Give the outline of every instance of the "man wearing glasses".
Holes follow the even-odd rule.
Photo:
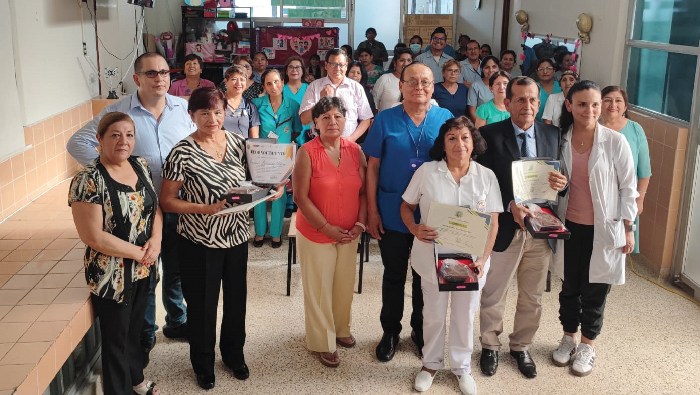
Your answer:
[[[125,96],[119,101],[108,106],[81,129],[71,136],[67,144],[67,150],[73,158],[84,166],[93,161],[98,155],[97,125],[104,115],[111,112],[126,112],[134,121],[136,128],[133,155],[143,157],[148,161],[157,193],[160,194],[162,179],[162,165],[175,144],[196,130],[187,112],[187,100],[167,94],[170,84],[170,71],[166,60],[158,53],[146,53],[135,59],[133,79],[138,88],[135,94]],[[166,310],[166,324],[163,328],[163,334],[170,338],[184,338],[187,334],[187,317],[181,287],[177,254],[176,214],[165,213],[164,218],[161,256],[163,265],[162,292],[163,303]],[[148,365],[148,354],[155,343],[155,332],[158,328],[155,322],[155,282],[152,280],[148,303],[141,336],[141,342],[144,353],[144,365]]]
[[[374,115],[371,109],[363,87],[358,82],[345,77],[348,61],[346,53],[341,49],[333,49],[326,52],[325,65],[327,76],[310,83],[303,97],[299,113],[303,125],[312,123],[311,111],[315,104],[323,97],[339,97],[344,103],[347,110],[345,127],[342,137],[354,142],[366,132]],[[315,132],[312,124],[312,132]]]
[[[467,58],[460,62],[461,66],[461,72],[459,82],[464,83],[469,89],[474,81],[481,80],[480,53],[480,46],[477,40],[470,40],[468,43],[466,48]]]
[[[415,58],[414,62],[422,63],[428,66],[431,70],[433,74],[434,82],[437,83],[443,82],[444,79],[442,75],[442,68],[443,64],[454,57],[452,57],[443,52],[446,44],[447,36],[444,28],[438,27],[431,33],[431,41],[430,50],[419,55]]]

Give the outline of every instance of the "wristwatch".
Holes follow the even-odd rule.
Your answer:
[[[638,229],[637,228],[636,224],[632,224],[628,226],[627,230],[633,232],[634,232]]]

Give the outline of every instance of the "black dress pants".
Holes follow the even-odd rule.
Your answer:
[[[385,229],[385,233],[381,235],[382,239],[378,241],[384,269],[382,285],[382,305],[380,320],[384,333],[397,334],[401,332],[402,328],[401,322],[404,310],[404,292],[410,253],[414,238],[412,234]],[[410,325],[422,341],[423,318],[422,314],[423,304],[423,297],[420,276],[412,270],[412,310]]]
[[[140,344],[140,335],[147,303],[147,299],[150,288],[150,278],[145,278],[131,284],[131,296],[125,295],[125,303],[120,304],[111,299],[107,299],[91,294],[91,299],[94,310],[98,318],[102,341],[102,351],[103,387],[105,395],[120,395],[133,393],[132,387],[144,382],[142,354]]]
[[[593,341],[601,331],[606,300],[611,287],[608,283],[589,283],[589,273],[593,244],[594,226],[580,224],[567,220],[565,225],[571,233],[571,238],[565,241],[564,260],[564,281],[559,295],[560,307],[560,321],[565,332],[576,333],[580,325],[582,335]]]
[[[223,361],[227,366],[234,368],[244,364],[245,322],[247,290],[247,274],[248,242],[229,248],[211,248],[192,242],[181,236],[180,253],[180,269],[183,294],[187,304],[188,330],[188,338],[190,346],[190,359],[195,373],[210,376],[214,374],[217,316],[220,288],[223,288],[223,314],[219,345]]]

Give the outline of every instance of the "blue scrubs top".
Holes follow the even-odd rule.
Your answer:
[[[458,83],[458,88],[454,95],[447,90],[442,83],[436,83],[434,89],[432,98],[436,100],[440,107],[448,110],[452,113],[454,117],[465,115],[465,111],[467,104],[467,99],[468,89],[464,84]]]
[[[293,100],[283,95],[282,103],[275,114],[269,101],[269,97],[267,94],[252,101],[258,109],[261,123],[259,130],[259,138],[268,138],[270,132],[273,130],[278,137],[278,143],[291,143],[292,133],[299,133],[303,130],[299,116],[299,105]]]
[[[540,95],[539,97],[540,101],[540,105],[539,110],[536,116],[536,120],[542,122],[542,117],[547,100],[550,94],[545,91],[542,87],[539,82],[537,82],[540,91]],[[552,90],[552,94],[557,93],[561,93],[562,91],[560,85],[558,81],[554,81],[554,85]]]
[[[284,85],[283,90],[283,96],[293,100],[300,106],[304,95],[307,89],[308,85],[307,83],[303,83],[295,95],[292,93],[287,84]],[[302,134],[295,140],[300,146],[307,141],[308,133],[313,122],[303,126]]]
[[[384,228],[405,233],[409,233],[400,216],[400,206],[403,201],[402,197],[414,173],[410,166],[411,160],[417,157],[427,162],[431,160],[428,153],[444,122],[453,117],[451,112],[443,108],[433,106],[429,109],[425,120],[417,127],[403,109],[403,104],[380,112],[375,117],[362,148],[367,155],[381,159],[377,196],[377,200]],[[418,210],[416,212],[418,221]],[[423,133],[421,138],[421,128]]]

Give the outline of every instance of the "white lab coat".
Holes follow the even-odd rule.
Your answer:
[[[588,164],[589,180],[594,212],[594,237],[589,276],[589,283],[604,283],[614,285],[625,284],[625,256],[622,252],[622,247],[626,244],[624,220],[634,222],[637,212],[636,198],[638,194],[636,189],[637,181],[631,150],[625,137],[618,132],[598,124],[596,130],[592,149]],[[567,175],[571,175],[572,157],[571,129],[562,138],[562,167]],[[564,279],[564,241],[559,239],[552,267],[553,273]],[[569,197],[568,193],[559,199],[558,214],[562,220],[565,220]]]

